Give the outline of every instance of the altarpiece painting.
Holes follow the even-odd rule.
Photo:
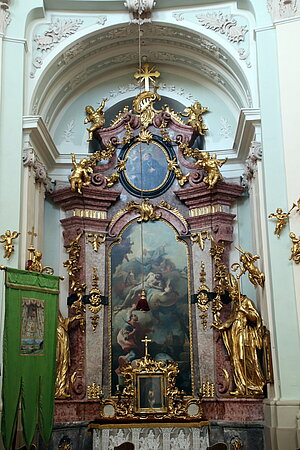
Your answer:
[[[174,361],[178,362],[180,372],[177,380],[179,388],[189,395],[192,391],[190,345],[191,347],[190,324],[188,273],[187,249],[185,244],[177,240],[174,230],[163,221],[143,223],[134,222],[127,227],[122,234],[120,242],[114,245],[111,250],[111,322],[112,330],[111,334],[112,346],[112,392],[115,392],[117,385],[122,385],[122,377],[119,376],[120,370],[124,364],[141,358],[144,354],[144,347],[141,341],[147,334],[151,339],[150,350],[152,357],[156,360]],[[139,311],[135,309],[141,293],[143,276],[150,311]],[[143,259],[141,245],[141,226],[143,226]]]

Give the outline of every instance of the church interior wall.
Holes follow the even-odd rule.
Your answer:
[[[189,30],[210,41],[228,60],[223,64],[216,56],[214,61],[204,53],[182,47],[178,51],[181,61],[175,58],[176,42],[169,61],[164,61],[158,45],[145,44],[144,53],[151,52],[162,74],[159,82],[161,95],[187,106],[197,99],[211,111],[204,118],[209,130],[205,139],[205,150],[216,151],[219,158],[230,157],[222,170],[225,180],[236,182],[243,172],[251,141],[261,142],[263,157],[258,160],[255,174],[246,193],[231,210],[236,216],[230,262],[238,260],[238,251],[232,247],[240,246],[260,256],[261,267],[268,281],[264,292],[259,292],[246,280],[242,281],[243,292],[256,302],[270,331],[275,379],[274,385],[268,388],[268,397],[265,401],[266,448],[293,449],[300,445],[298,417],[300,404],[300,286],[299,267],[289,260],[291,243],[288,235],[292,231],[300,235],[300,218],[294,214],[279,240],[274,234],[274,222],[265,218],[279,207],[287,211],[298,198],[298,174],[300,165],[298,111],[300,63],[296,56],[299,52],[299,17],[288,20],[288,9],[280,9],[260,0],[230,2],[207,2],[201,6],[194,4],[154,10],[152,19],[154,24],[187,34]],[[22,166],[22,151],[30,143],[52,180],[67,186],[71,168],[70,152],[76,153],[78,159],[89,152],[84,122],[84,107],[89,104],[94,105],[109,94],[106,109],[136,95],[138,90],[132,87],[132,74],[136,68],[137,53],[132,42],[124,47],[123,63],[101,68],[101,62],[122,56],[120,48],[107,49],[82,63],[76,53],[81,41],[119,29],[128,24],[128,12],[104,10],[84,12],[61,10],[50,1],[33,0],[10,5],[11,20],[4,37],[0,36],[0,67],[2,74],[0,81],[0,180],[5,189],[0,192],[0,211],[10,211],[0,217],[1,230],[22,230],[22,236],[9,263],[1,257],[0,264],[24,268],[28,243],[25,232],[35,225],[39,235],[38,244],[44,255],[43,259],[65,278],[61,283],[60,307],[63,314],[67,315],[68,282],[66,269],[62,267],[66,254],[59,220],[67,216],[49,200],[44,183],[37,179],[33,168]],[[238,16],[238,25],[248,27],[243,45],[233,44],[223,35],[201,25],[196,16],[214,12]],[[63,18],[82,21],[77,30],[48,50],[37,52],[35,37],[45,35],[51,21]],[[25,139],[23,132],[23,116],[40,117],[49,134],[48,147]],[[249,126],[241,132],[243,136],[241,154],[238,150],[240,117],[255,108],[260,110],[261,133]],[[89,333],[86,338],[90,349],[94,338],[104,343],[103,327],[106,319],[102,310],[96,336]],[[218,70],[219,77],[210,79],[200,71],[201,57],[212,70]],[[87,366],[87,378],[101,383],[96,362]],[[199,286],[199,271],[195,264],[193,268],[194,290]],[[128,196],[109,212],[109,218],[132,197]],[[200,250],[195,245],[192,249],[194,261],[200,260]],[[177,200],[173,203],[186,215],[188,209]],[[194,59],[200,64],[184,68],[184,62]],[[99,366],[103,358],[102,346],[96,358]],[[87,260],[93,257],[90,246],[86,244]],[[214,368],[208,366],[203,376],[210,376]],[[97,256],[99,265],[106,254],[100,252]],[[197,329],[200,337],[202,324],[198,318]],[[212,282],[212,273],[207,272],[207,282]],[[65,67],[60,61],[69,54]],[[60,5],[71,5],[67,0]]]

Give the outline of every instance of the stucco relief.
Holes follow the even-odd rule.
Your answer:
[[[130,23],[138,24],[142,24],[151,22],[151,16],[154,5],[155,6],[156,2],[153,0],[125,0],[127,1],[123,4],[129,9]]]
[[[10,12],[8,11],[9,7],[10,0],[3,0],[1,1],[0,2],[0,34],[5,34],[6,32],[7,26],[10,24],[11,20],[10,16]]]
[[[75,18],[55,17],[48,25],[48,29],[44,31],[45,25],[39,27],[42,31],[40,34],[36,33],[33,37],[33,49],[32,70],[30,74],[30,78],[34,78],[36,70],[42,66],[44,57],[58,44],[63,40],[68,38],[77,32],[84,22],[81,18]],[[67,64],[76,56],[84,50],[82,43],[76,43],[73,47],[65,51],[60,60],[59,64]],[[104,26],[107,20],[107,16],[101,15],[96,18],[96,23],[101,26]]]
[[[248,188],[249,188],[251,181],[255,176],[256,171],[257,167],[257,161],[262,159],[262,146],[261,142],[253,141],[252,142],[249,150],[249,154],[245,162],[245,171],[242,176],[241,182],[243,187]]]
[[[278,20],[286,18],[292,17],[298,14],[298,0],[267,0],[267,6],[273,20]]]
[[[45,166],[39,159],[32,147],[28,147],[23,150],[23,164],[25,167],[29,167],[33,168],[34,173],[36,182],[44,184],[46,191],[52,193],[53,191],[53,187],[52,182],[48,174],[47,170]]]

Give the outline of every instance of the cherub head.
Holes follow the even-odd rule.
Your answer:
[[[90,114],[95,112],[94,109],[91,105],[89,105],[85,107],[85,110],[87,114]]]
[[[10,230],[7,230],[5,233],[6,236],[9,237],[10,237],[11,233]]]
[[[40,261],[42,257],[42,253],[38,251],[35,251],[34,255],[37,261]]]
[[[277,208],[276,212],[279,214],[280,214],[284,211],[280,208]]]
[[[88,162],[89,161],[85,158],[84,158],[80,161],[80,165],[82,168],[86,167],[86,166]]]

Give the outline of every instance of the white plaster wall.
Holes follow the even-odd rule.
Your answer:
[[[278,61],[281,108],[283,140],[283,149],[286,177],[286,181],[288,205],[290,207],[300,199],[299,179],[300,173],[300,153],[299,149],[300,141],[299,112],[300,86],[300,60],[296,55],[300,55],[300,19],[288,22],[284,21],[276,25],[278,49]],[[294,278],[298,316],[298,325],[300,331],[300,264],[296,265],[293,261],[287,261],[285,262],[293,267]],[[299,238],[300,232],[300,213],[294,212],[290,215],[289,227],[289,231],[293,231]],[[291,241],[287,231],[282,237],[287,248],[291,247]]]

